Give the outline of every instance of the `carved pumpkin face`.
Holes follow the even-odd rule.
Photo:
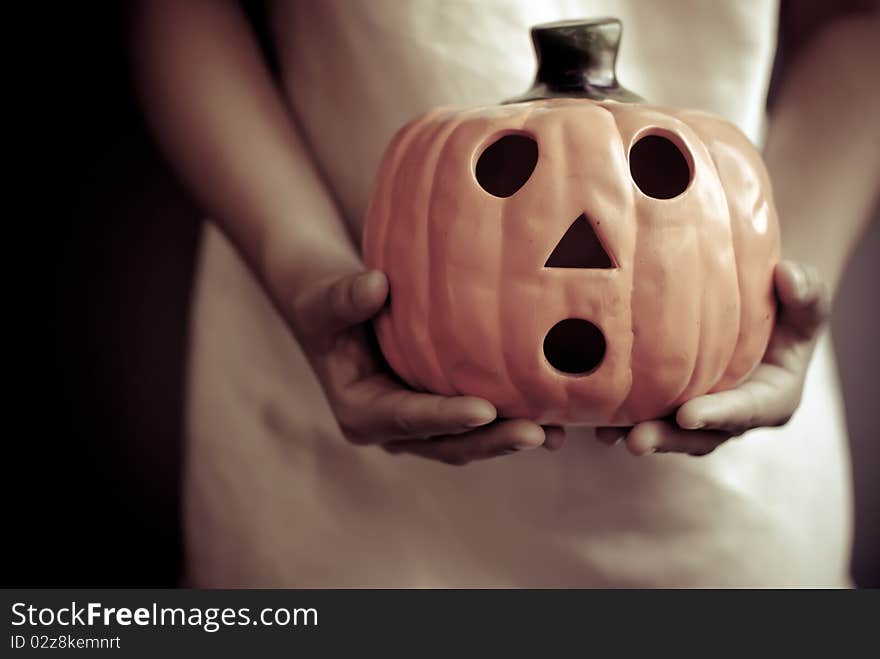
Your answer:
[[[729,123],[706,113],[608,101],[550,99],[466,110],[440,109],[415,120],[398,132],[381,165],[365,224],[364,251],[367,266],[385,271],[391,283],[391,302],[375,322],[381,348],[392,368],[413,387],[442,394],[473,394],[493,402],[501,416],[531,418],[541,423],[624,425],[665,415],[690,397],[734,386],[752,370],[764,352],[774,320],[772,274],[779,254],[779,233],[768,178],[760,158],[745,136]]]

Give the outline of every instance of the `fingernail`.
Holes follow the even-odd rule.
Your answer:
[[[360,305],[364,303],[364,299],[367,293],[372,272],[367,272],[359,275],[354,281],[352,287],[352,297],[355,302],[355,304]]]
[[[463,424],[469,428],[476,428],[491,423],[495,418],[495,413],[484,412],[483,414],[477,415],[472,417]]]
[[[513,446],[512,448],[517,451],[528,450],[532,450],[538,448],[544,444],[538,444],[524,443],[522,444],[518,444]]]
[[[602,443],[609,447],[617,445],[626,437],[627,433],[626,429],[621,429],[619,433],[615,434],[607,433],[603,433],[601,436],[597,434],[597,439]]]
[[[536,443],[535,441],[525,441],[512,445],[517,451],[524,450],[532,450],[538,448],[542,446],[544,442],[543,436],[540,441]]]
[[[799,299],[804,297],[807,292],[807,277],[803,267],[799,265],[795,265],[793,269],[794,274],[794,282],[795,294]]]

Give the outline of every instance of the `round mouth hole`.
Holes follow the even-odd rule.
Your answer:
[[[630,149],[629,162],[632,179],[644,195],[657,199],[671,199],[683,193],[687,188],[691,179],[691,170],[686,157],[676,143],[663,135],[651,134],[638,140]]]
[[[600,329],[590,321],[574,318],[570,318],[554,324],[545,337],[543,347],[544,355],[553,368],[564,373],[574,375],[583,375],[591,373],[602,363],[606,350],[606,341]]]

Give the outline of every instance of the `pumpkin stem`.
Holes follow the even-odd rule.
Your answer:
[[[639,102],[645,99],[621,86],[616,77],[615,67],[623,25],[618,18],[601,18],[587,21],[579,20],[563,21],[539,25],[530,29],[538,65],[536,77],[531,88],[521,96],[505,101],[511,103],[550,98],[568,97],[627,102]]]

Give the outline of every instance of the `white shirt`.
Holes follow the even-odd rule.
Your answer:
[[[753,431],[703,458],[667,454],[635,458],[620,447],[609,448],[595,441],[589,428],[572,430],[561,452],[532,451],[458,468],[348,444],[340,435],[321,390],[297,344],[228,242],[211,226],[205,232],[194,313],[189,395],[186,515],[189,580],[195,585],[316,587],[375,586],[847,586],[851,528],[850,474],[842,410],[828,336],[820,342],[799,410],[786,428]],[[759,144],[763,129],[764,103],[775,46],[777,6],[772,0],[743,2],[600,0],[481,2],[426,0],[281,2],[272,13],[288,98],[298,125],[357,240],[377,166],[387,143],[402,123],[435,106],[493,104],[526,90],[535,72],[528,27],[553,20],[613,15],[625,24],[617,72],[622,83],[653,103],[704,109],[728,118]]]

